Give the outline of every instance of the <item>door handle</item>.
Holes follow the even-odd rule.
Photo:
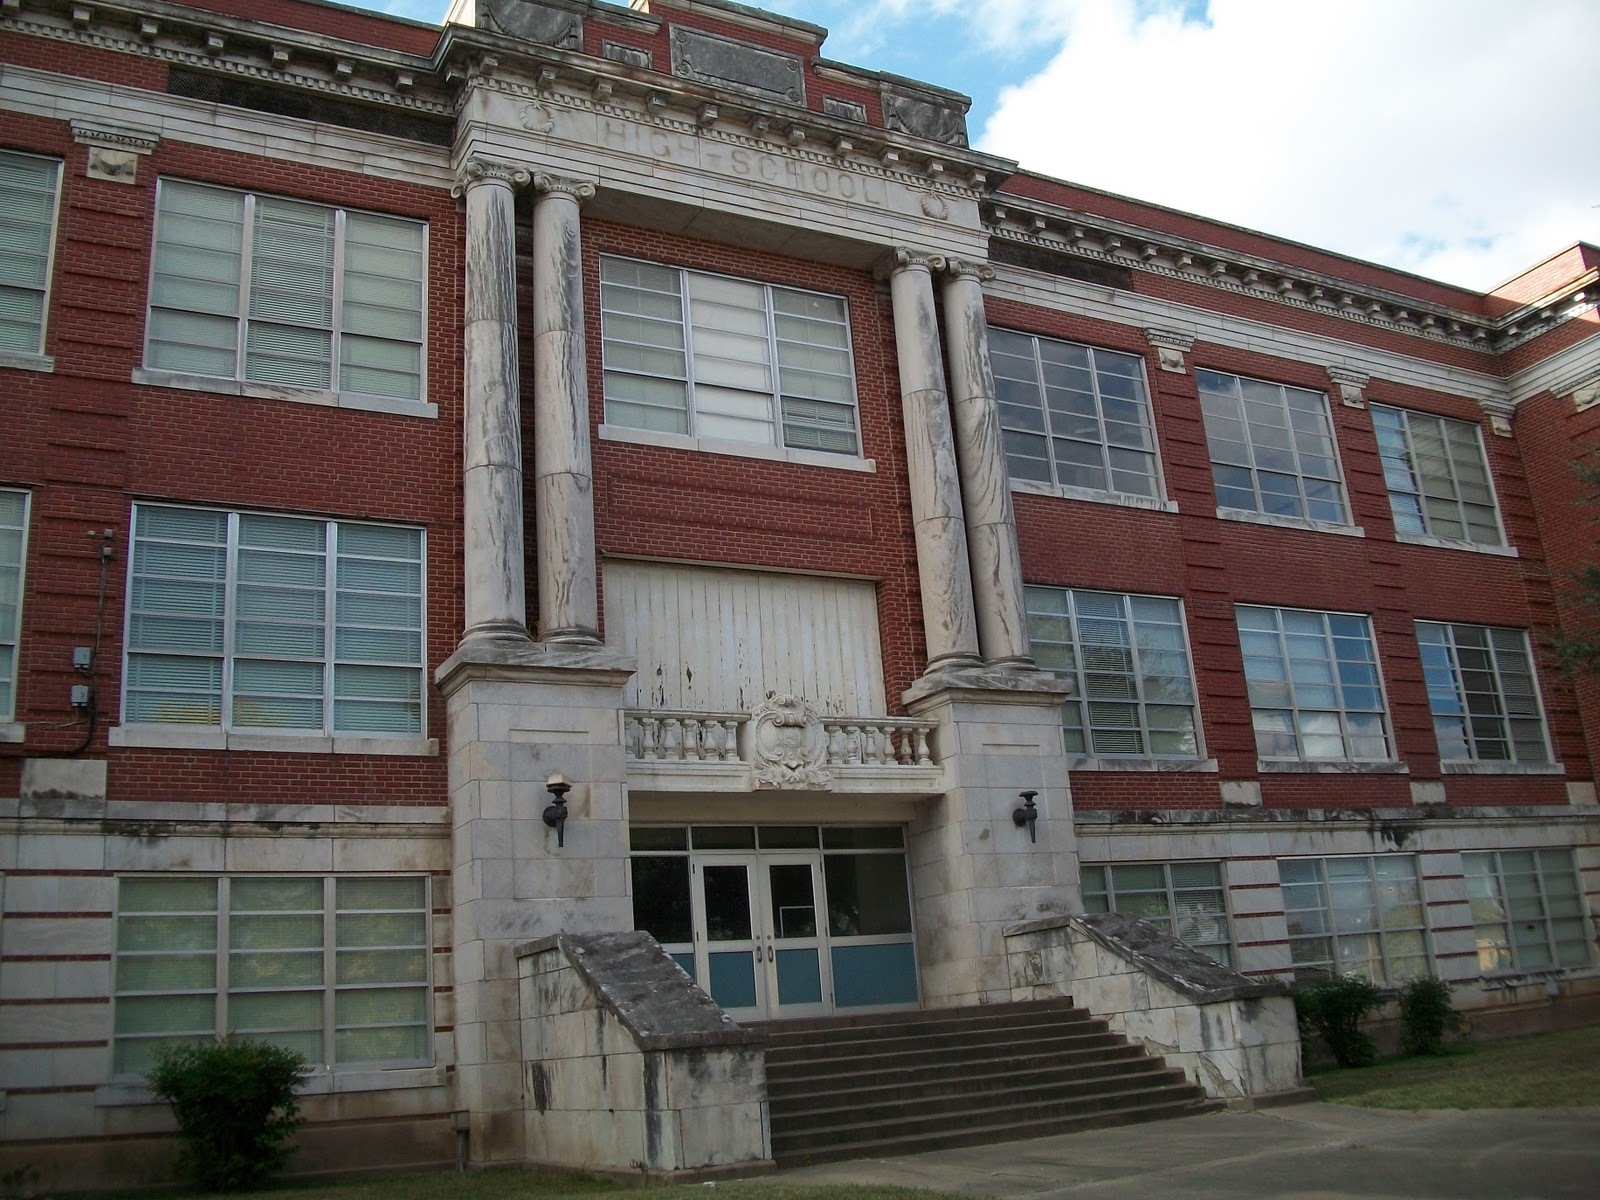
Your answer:
[[[770,963],[774,961],[774,954],[773,947],[769,944],[767,948],[767,961]]]

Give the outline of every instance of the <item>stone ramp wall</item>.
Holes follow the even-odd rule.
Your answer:
[[[1302,1087],[1299,1034],[1293,1003],[1284,983],[1244,978],[1144,920],[1124,914],[1110,913],[1051,918],[1007,927],[1005,935],[1014,1001],[1068,995],[1118,1032],[1164,1058],[1215,1099],[1237,1101],[1297,1092]]]
[[[517,947],[521,1006],[527,1158],[531,1161],[574,1168],[675,1178],[771,1169],[763,1034],[739,1027],[643,932],[555,935]]]

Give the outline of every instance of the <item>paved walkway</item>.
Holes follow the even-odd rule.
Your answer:
[[[1163,1122],[980,1147],[789,1169],[772,1178],[781,1183],[860,1183],[925,1187],[1000,1200],[1233,1200],[1244,1197],[1271,1197],[1277,1200],[1424,1200],[1593,1200],[1600,1195],[1600,1108],[1411,1113],[1311,1103],[1250,1113],[1222,1112]]]

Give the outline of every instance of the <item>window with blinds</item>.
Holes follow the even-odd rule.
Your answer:
[[[847,303],[838,297],[608,256],[601,259],[602,336],[607,424],[716,441],[759,444],[850,455],[860,452]]]
[[[421,529],[267,514],[136,504],[130,569],[122,720],[126,723],[211,725],[231,729],[329,734],[418,735],[424,727],[424,533]]]
[[[9,721],[14,717],[18,666],[18,650],[21,633],[21,616],[30,496],[26,491],[0,488],[0,721]]]
[[[429,962],[431,950],[427,880],[421,877],[162,877],[126,877],[119,881],[115,963],[114,1061],[117,1076],[143,1073],[166,1043],[205,1042],[231,1033],[268,1041],[303,1053],[313,1066],[329,1070],[344,1065],[420,1066],[430,1061]]]
[[[1473,423],[1372,404],[1370,408],[1396,532],[1491,546],[1504,545],[1496,501],[1478,426]]]
[[[1447,761],[1549,763],[1552,757],[1526,633],[1515,629],[1417,621],[1416,632],[1441,759]]]
[[[1180,602],[1175,598],[1032,586],[1025,589],[1030,638],[1038,665],[1073,680],[1074,694],[1062,708],[1067,753],[1079,756],[1149,758],[1197,758],[1201,752],[1197,703]]]
[[[1082,885],[1086,913],[1115,912],[1141,917],[1226,966],[1233,966],[1229,924],[1220,862],[1131,863],[1082,866]]]
[[[424,223],[164,179],[159,184],[145,364],[149,368],[274,385],[365,394],[403,400],[422,399],[427,246]]]
[[[53,257],[61,164],[60,160],[0,150],[0,351],[31,355],[43,354],[46,309]]]

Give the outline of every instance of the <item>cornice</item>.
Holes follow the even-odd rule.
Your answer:
[[[403,110],[410,114],[450,118],[456,105],[436,84],[430,59],[316,34],[148,0],[136,5],[121,3],[73,3],[60,0],[6,0],[0,15],[0,29],[42,38],[192,67],[203,71],[258,80],[344,99]]]

